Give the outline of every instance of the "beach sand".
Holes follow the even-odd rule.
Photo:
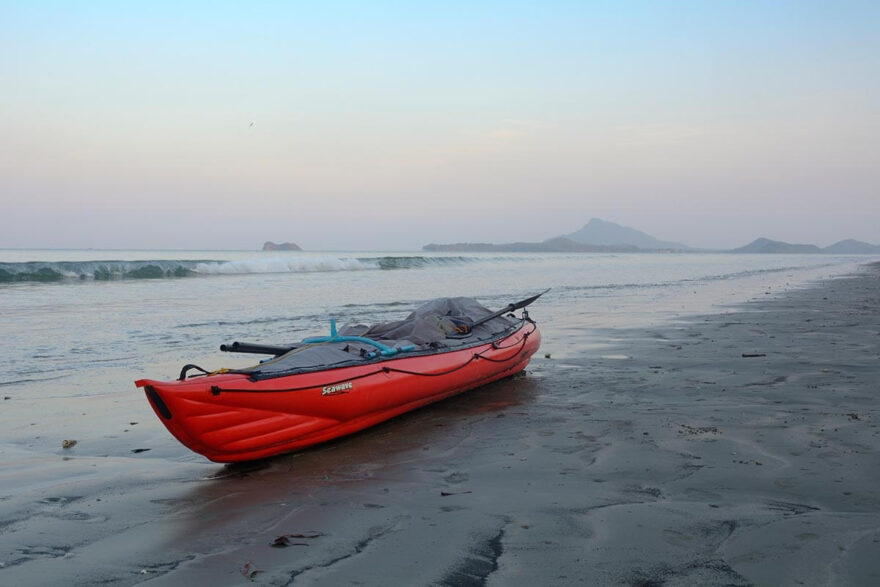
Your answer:
[[[536,356],[527,374],[436,404],[343,440],[245,467],[210,464],[175,444],[137,392],[76,407],[100,416],[110,430],[89,431],[87,423],[68,422],[71,436],[88,440],[67,450],[58,446],[39,457],[31,445],[4,449],[0,487],[0,585],[148,584],[393,585],[863,585],[880,583],[880,266],[872,265],[862,273],[659,328],[603,332],[610,346],[559,359]]]

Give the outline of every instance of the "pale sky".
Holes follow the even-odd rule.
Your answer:
[[[306,249],[417,250],[425,243],[538,241],[576,230],[594,216],[697,247],[736,247],[760,236],[823,246],[848,237],[880,245],[880,2],[742,1],[668,2],[293,2],[53,2],[0,0],[0,248],[117,248],[256,249],[266,240],[296,242]]]

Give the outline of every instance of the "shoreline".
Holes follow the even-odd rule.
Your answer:
[[[880,264],[871,264],[860,273],[662,326],[602,331],[615,340],[599,353],[534,359],[527,376],[504,381],[419,410],[340,441],[250,466],[219,466],[196,458],[177,459],[172,439],[161,436],[139,394],[124,399],[140,423],[105,437],[109,457],[81,457],[60,451],[37,461],[26,451],[5,454],[6,472],[0,472],[0,582],[24,586],[47,584],[172,585],[186,583],[307,585],[340,584],[538,585],[600,584],[872,584],[880,579],[880,485],[877,381],[880,377]],[[135,460],[113,450],[118,441],[156,449]],[[269,546],[280,536],[290,536],[287,547]]]

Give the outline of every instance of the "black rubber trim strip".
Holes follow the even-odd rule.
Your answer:
[[[145,386],[145,392],[149,400],[154,407],[160,414],[163,417],[168,420],[172,419],[172,414],[169,408],[161,398],[156,390],[151,386]]]

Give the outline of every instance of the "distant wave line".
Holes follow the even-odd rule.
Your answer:
[[[803,269],[805,267],[795,266],[751,269],[728,273],[709,275],[693,278],[685,278],[667,281],[653,282],[608,283],[583,286],[565,286],[554,288],[557,292],[598,291],[607,290],[613,293],[630,289],[641,289],[664,288],[696,283],[707,283],[739,279],[757,276],[765,274],[772,274]],[[831,264],[824,264],[819,267],[824,267]]]

